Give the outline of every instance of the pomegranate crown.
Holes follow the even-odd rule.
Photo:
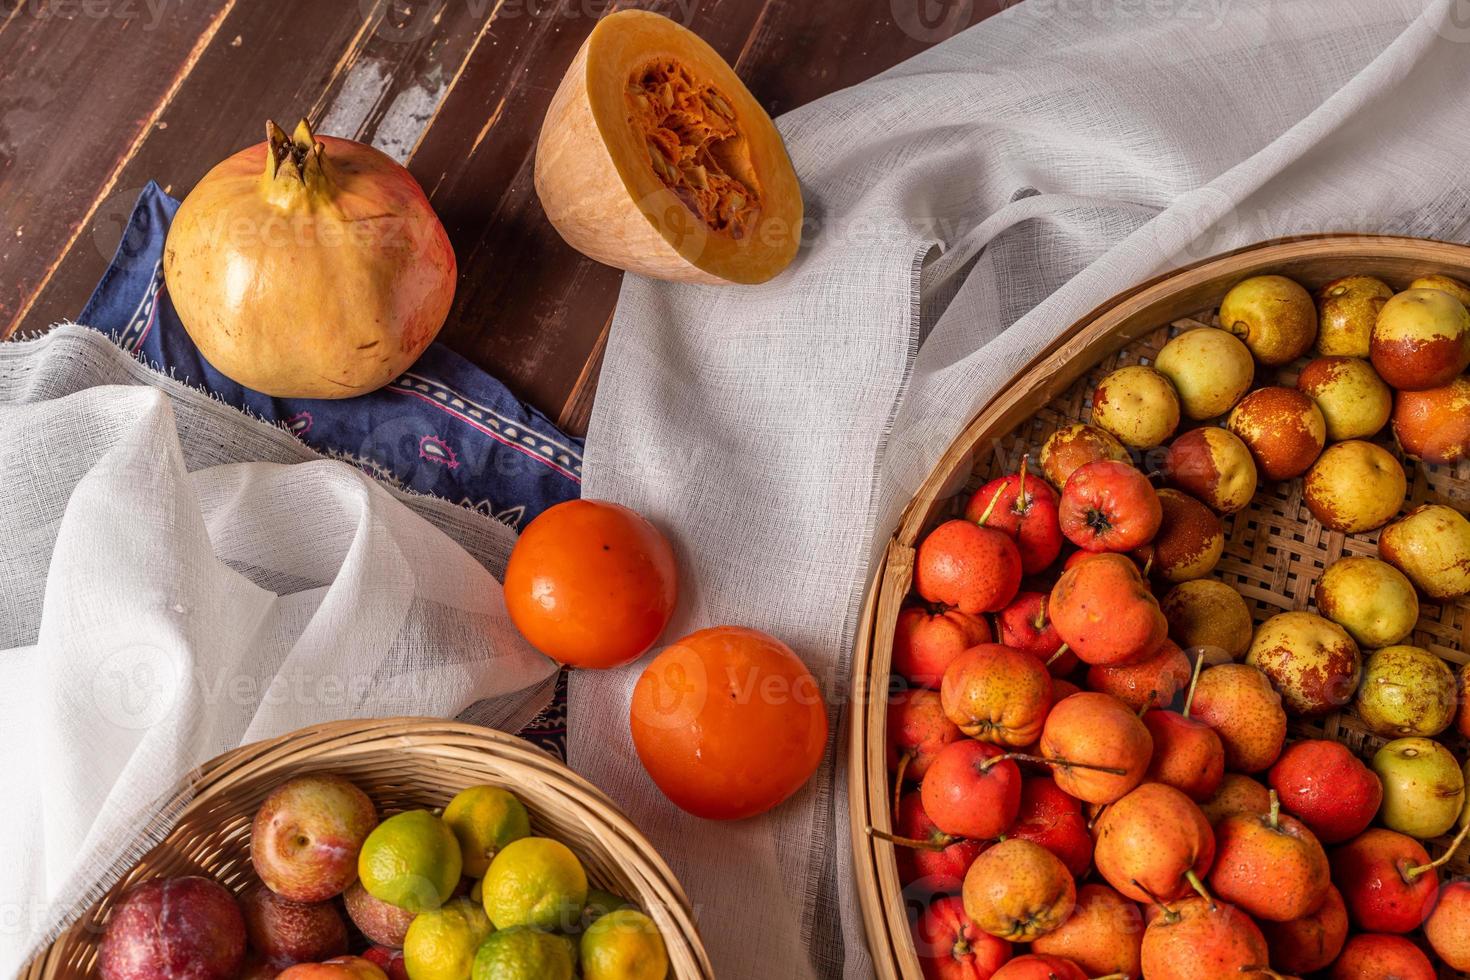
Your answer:
[[[308,121],[303,118],[298,123],[292,135],[288,137],[284,130],[272,120],[266,121],[267,148],[263,183],[268,194],[274,199],[294,199],[303,188],[310,191],[323,191],[329,184],[324,144],[316,138]]]

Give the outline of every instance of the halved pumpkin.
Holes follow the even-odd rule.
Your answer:
[[[625,10],[602,19],[582,46],[555,93],[540,134],[535,164],[535,186],[548,218],[570,245],[600,262],[657,278],[708,283],[760,283],[773,277],[788,265],[799,247],[803,210],[800,188],[782,140],[770,118],[726,62],[697,35],[665,17],[647,11]]]

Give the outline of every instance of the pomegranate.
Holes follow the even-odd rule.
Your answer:
[[[184,327],[209,363],[236,382],[273,397],[341,399],[377,389],[403,372],[436,337],[451,307],[457,264],[448,237],[419,185],[405,168],[371,146],[344,139],[315,136],[304,119],[290,138],[274,123],[267,124],[267,140],[229,157],[206,174],[181,204],[168,234],[163,265],[168,290]]]

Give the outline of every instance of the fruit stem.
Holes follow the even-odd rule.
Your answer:
[[[1046,625],[1046,607],[1049,596],[1043,593],[1038,605],[1038,611],[1036,616],[1032,623],[1033,627],[1038,633],[1044,630]]]
[[[1212,910],[1217,907],[1215,901],[1205,887],[1204,884],[1192,868],[1185,872],[1186,879],[1194,890],[1204,899],[1209,903]]]
[[[981,763],[981,769],[987,769],[992,765],[1007,759],[1027,762],[1060,768],[1091,770],[1119,776],[1127,775],[1127,770],[1122,768],[1075,762],[1063,759],[1051,759],[1023,753],[1007,753],[988,759]]]
[[[1276,789],[1272,788],[1269,791],[1270,807],[1268,817],[1271,830],[1279,830],[1280,804],[1279,795]]]
[[[895,776],[893,795],[893,814],[895,823],[899,820],[900,803],[905,772],[913,757],[913,752],[905,752],[900,756]]]
[[[945,834],[941,839],[929,840],[923,840],[895,835],[866,826],[866,833],[870,836],[890,843],[899,846],[907,847],[912,849],[939,852],[955,843],[957,839]]]
[[[1029,459],[1029,454],[1023,454],[1019,467],[1018,478],[1018,493],[1013,509],[1016,513],[1024,515],[1027,510],[1025,485]]]
[[[1198,682],[1201,675],[1204,658],[1203,651],[1197,655],[1193,668],[1191,680],[1181,714],[1184,718],[1189,718]]]
[[[1130,882],[1147,895],[1152,903],[1162,909],[1167,920],[1171,923],[1179,921],[1181,917],[1177,912],[1172,909],[1146,886],[1134,877]]]
[[[1447,863],[1470,835],[1470,820],[1466,820],[1464,824],[1444,854],[1438,858],[1426,864],[1409,868],[1403,873],[1403,877],[1411,884],[1419,875],[1433,870]]]
[[[997,490],[976,522],[980,526],[985,526],[995,507],[998,502],[1000,496],[1006,488],[1003,480],[1001,485]]]
[[[1049,667],[1062,656],[1069,651],[1070,647],[1065,641],[1045,662],[1045,666]]]

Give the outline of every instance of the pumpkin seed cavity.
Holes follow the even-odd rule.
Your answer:
[[[760,197],[747,141],[740,129],[729,101],[713,85],[701,84],[685,66],[670,58],[648,63],[631,76],[627,90],[630,125],[644,136],[653,172],[710,230],[739,240],[754,226],[760,212]]]

